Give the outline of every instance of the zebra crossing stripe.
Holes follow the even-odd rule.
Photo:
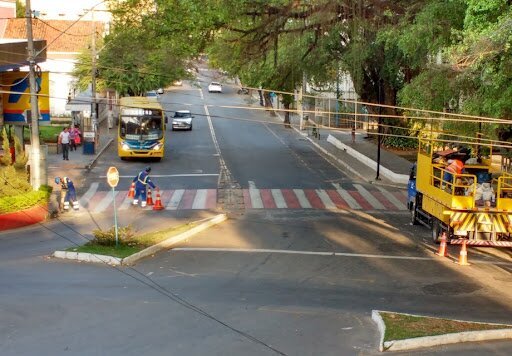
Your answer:
[[[316,192],[318,196],[322,202],[326,209],[337,209],[337,207],[330,198],[326,191],[322,189],[317,189]]]
[[[265,209],[272,209],[276,208],[276,205],[273,198],[270,190],[268,189],[260,189],[260,195]]]
[[[306,197],[305,192],[301,189],[293,189],[293,191],[295,194],[300,204],[301,208],[305,209],[312,208],[312,207],[309,201]]]
[[[88,207],[90,201],[96,192],[99,186],[99,183],[97,182],[93,182],[87,191],[82,197],[83,198],[79,199],[79,205],[86,208]]]
[[[287,205],[282,192],[280,189],[271,189],[271,193],[274,199],[275,204],[277,208],[287,208]]]
[[[368,203],[370,203],[374,209],[382,210],[386,210],[383,204],[379,201],[367,190],[362,186],[359,184],[353,184],[353,185],[361,195],[364,199],[366,199]]]
[[[128,192],[126,191],[122,191],[118,196],[124,195],[124,198],[118,207],[118,210],[126,210],[132,204],[133,198],[128,197]]]
[[[112,193],[111,195],[110,192],[107,192],[107,193],[104,197],[98,204],[95,208],[94,207],[93,213],[98,213],[103,211],[108,208],[108,207],[113,201]],[[120,192],[116,191],[114,193],[114,198]]]
[[[249,188],[249,192],[252,205],[252,207],[256,209],[260,209],[264,208],[262,199],[260,195],[259,189]]]
[[[206,203],[207,193],[207,189],[198,189],[197,191],[191,207],[193,209],[202,209],[205,207]]]
[[[336,189],[338,193],[342,198],[349,206],[350,208],[355,210],[362,209],[361,205],[345,190],[342,188],[340,184],[336,183],[333,184]]]
[[[183,189],[178,189],[176,190],[175,190],[168,205],[167,204],[166,210],[177,210],[177,209],[182,198],[184,194],[185,190]]]
[[[297,209],[301,208],[299,201],[296,196],[292,189],[284,189],[281,191],[285,201],[285,202],[288,208],[293,209]]]
[[[379,186],[377,186],[377,189],[384,195],[386,199],[392,203],[394,205],[395,205],[398,210],[406,210],[407,208],[404,204],[397,199],[394,195],[385,189]]]

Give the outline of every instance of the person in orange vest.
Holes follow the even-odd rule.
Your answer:
[[[458,158],[454,158],[447,161],[448,165],[445,169],[444,175],[443,177],[444,183],[452,183],[454,174],[462,174],[463,169],[464,167],[464,163]]]

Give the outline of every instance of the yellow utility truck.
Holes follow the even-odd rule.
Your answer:
[[[440,142],[431,135],[425,135],[419,138],[419,146],[416,164],[412,168],[408,188],[408,207],[411,213],[411,224],[423,224],[431,229],[433,242],[439,242],[441,235],[445,233],[450,244],[462,244],[465,239],[467,246],[483,246],[512,247],[512,177],[510,160],[506,155],[493,150],[492,144],[482,144],[478,138],[464,150],[448,148],[446,141]],[[451,160],[459,160],[464,163],[462,172],[455,172],[449,168]]]

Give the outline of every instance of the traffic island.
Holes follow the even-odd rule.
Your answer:
[[[473,342],[506,339],[512,339],[512,325],[488,323],[454,320],[391,312],[372,310],[372,318],[377,325],[380,333],[379,351],[400,351],[466,342]]]
[[[220,214],[212,218],[194,222],[169,228],[164,230],[154,231],[130,238],[129,243],[123,243],[118,246],[107,246],[89,242],[82,246],[70,248],[65,251],[54,251],[53,257],[74,260],[85,262],[103,263],[113,265],[132,265],[141,259],[153,255],[162,250],[170,249],[176,245],[188,239],[194,235],[222,222],[228,219],[226,214]]]

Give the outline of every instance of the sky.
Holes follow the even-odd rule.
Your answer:
[[[59,14],[65,14],[66,16],[70,16],[76,19],[78,14],[83,14],[83,9],[89,9],[93,7],[98,10],[105,9],[105,4],[100,0],[31,0],[31,4],[32,10],[39,11],[43,13],[50,15],[55,19],[62,18]],[[102,13],[96,13],[94,17],[98,18],[102,17]]]

